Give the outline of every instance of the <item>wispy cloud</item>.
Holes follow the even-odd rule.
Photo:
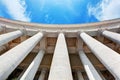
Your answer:
[[[31,21],[30,17],[28,16],[31,16],[27,14],[26,9],[26,5],[25,0],[1,0],[0,2],[4,5],[7,12],[13,19],[18,20],[25,21],[29,21],[27,22]]]
[[[75,17],[80,15],[77,10],[75,4],[77,4],[77,5],[81,3],[77,3],[81,1],[82,0],[73,1],[75,0],[39,0],[35,2],[38,2],[36,4],[38,8],[39,6],[38,11],[41,15],[38,15],[43,17],[45,18],[41,18],[47,23],[51,23],[55,22],[55,21],[59,23],[61,19],[62,20],[65,20],[67,24],[68,21],[69,23],[71,19],[69,18],[74,18],[69,16],[74,16]]]
[[[103,20],[107,20],[116,18],[120,18],[120,0],[103,0],[95,6],[93,6],[89,4],[88,6],[88,10],[89,16],[94,15],[98,20],[102,21]]]

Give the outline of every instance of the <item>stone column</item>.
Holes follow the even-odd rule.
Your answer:
[[[81,72],[79,71],[77,71],[78,80],[84,80],[84,79]]]
[[[79,56],[83,65],[89,79],[90,80],[102,80],[102,79],[92,64],[83,51],[79,51]]]
[[[5,46],[0,46],[0,57],[1,55],[1,54],[7,50]]]
[[[87,34],[83,32],[83,33],[80,34],[80,36],[87,45],[89,48],[94,54],[102,63],[114,76],[115,78],[120,79],[120,67],[117,66],[120,66],[120,55],[119,54],[108,47],[96,40]]]
[[[13,40],[21,36],[22,34],[23,36],[23,32],[19,30],[18,30],[16,31],[15,31],[7,33],[0,35],[0,46],[2,46],[4,44],[8,43],[8,42]]]
[[[106,37],[116,43],[120,44],[120,34],[113,32],[105,30],[105,31],[102,32],[102,35]]]
[[[47,70],[43,69],[42,68],[41,73],[38,80],[44,80],[45,78],[46,71]]]
[[[8,51],[2,55],[0,57],[0,78],[1,80],[5,80],[11,73],[23,60],[29,53],[36,45],[40,40],[43,36],[44,35],[40,32],[38,33],[32,37],[26,40],[15,47]]]
[[[20,80],[33,80],[36,73],[38,69],[43,57],[45,52],[41,50],[39,52],[32,62],[27,69],[23,75]]]
[[[3,29],[0,25],[0,33]]]
[[[99,69],[98,72],[102,78],[102,80],[106,80],[102,73],[101,73]]]
[[[23,75],[27,69],[28,68],[24,68],[23,70],[17,78],[17,80],[21,80],[20,79]]]
[[[50,70],[50,74],[49,75],[48,80],[73,80],[71,70],[69,59],[69,57],[67,47],[64,35],[63,33],[60,33],[58,37],[55,49],[53,57],[51,66]]]

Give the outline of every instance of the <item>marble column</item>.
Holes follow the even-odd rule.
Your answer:
[[[23,75],[20,80],[33,80],[36,73],[38,69],[43,57],[45,52],[42,50],[39,51],[39,52],[32,62],[27,69]]]
[[[113,75],[115,78],[120,79],[120,67],[117,66],[120,66],[120,55],[116,52],[111,49],[100,42],[93,38],[87,34],[83,32],[80,34],[80,36],[89,48],[93,53],[102,63]]]
[[[79,71],[77,71],[78,80],[84,80],[84,79],[81,72]]]
[[[46,71],[47,70],[43,69],[42,68],[41,73],[38,80],[44,80],[45,78]]]
[[[1,80],[5,80],[12,72],[23,60],[29,53],[36,45],[40,40],[43,36],[44,35],[40,32],[30,38],[21,43],[15,47],[11,49],[2,55],[0,57],[0,78]]]
[[[53,57],[51,66],[49,75],[48,80],[73,80],[71,69],[70,64],[68,52],[66,43],[65,38],[63,33],[60,33],[58,36],[58,37],[55,49]]]
[[[10,41],[11,41],[23,35],[23,32],[19,30],[15,31],[3,34],[0,35],[0,46],[1,46],[9,42]]]
[[[105,31],[102,32],[102,35],[106,37],[114,42],[118,44],[120,44],[120,34],[118,33],[113,32],[105,30]]]
[[[89,79],[90,80],[102,80],[102,79],[98,73],[97,71],[92,64],[83,51],[79,51],[79,56],[83,65]]]

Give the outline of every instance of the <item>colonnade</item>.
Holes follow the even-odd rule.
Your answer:
[[[42,38],[44,35],[43,33],[39,32],[37,33],[28,39],[22,42],[13,48],[6,52],[2,55],[0,57],[0,79],[3,80],[7,79],[7,78],[14,70],[25,58],[32,50]],[[57,42],[55,48],[51,66],[50,71],[48,78],[48,80],[73,80],[71,68],[70,64],[68,51],[64,33],[59,33],[58,35]],[[114,76],[116,80],[120,80],[120,67],[119,69],[120,63],[120,57],[119,53],[116,52],[111,49],[95,39],[84,32],[83,32],[79,35],[81,39],[82,39],[92,52],[101,62]],[[21,78],[21,80],[33,80],[36,73],[38,69],[44,55],[45,51],[40,49],[40,50],[37,55],[31,63],[27,69],[24,73]],[[82,50],[78,52],[80,54],[78,54],[86,72],[89,79],[92,80],[102,80],[102,78],[90,61],[85,54],[83,50]],[[23,35],[23,33],[21,30],[17,30],[17,31],[10,32],[5,34],[1,34],[0,37],[0,46],[1,46],[12,40],[13,40]],[[102,31],[102,33],[101,34],[111,40],[117,43],[120,43],[120,34],[114,32],[108,31]],[[39,80],[44,80],[46,72],[46,70],[42,70],[40,75]],[[78,78],[80,80],[84,80],[82,76],[80,71],[77,72]]]
[[[117,66],[120,66],[120,57],[119,53],[118,53],[114,51],[110,48],[106,46],[100,42],[93,38],[87,34],[83,32],[83,33],[80,34],[80,36],[89,48],[93,53],[101,62],[114,76],[116,79],[120,80],[120,68]],[[111,35],[112,37],[112,34]]]

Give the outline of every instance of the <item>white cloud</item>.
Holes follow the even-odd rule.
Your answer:
[[[90,16],[93,15],[99,20],[102,21],[103,20],[107,20],[111,19],[120,18],[120,0],[103,0],[95,6],[89,5],[88,6],[88,12]]]
[[[39,6],[41,11],[44,11],[45,8],[49,9],[56,8],[65,10],[63,9],[65,9],[71,13],[72,14],[77,16],[78,15],[79,15],[78,11],[75,9],[74,4],[75,4],[81,1],[81,0],[74,1],[72,0],[39,0]],[[54,4],[53,5],[53,3],[54,3]],[[48,7],[49,5],[49,8]],[[46,11],[47,11],[47,10],[46,9]],[[62,13],[62,12],[61,11],[61,13]]]
[[[2,4],[4,5],[6,10],[7,10],[8,14],[10,14],[11,17],[16,20],[26,21],[30,21],[29,15],[27,15],[26,10],[26,5],[25,0],[1,0]]]

